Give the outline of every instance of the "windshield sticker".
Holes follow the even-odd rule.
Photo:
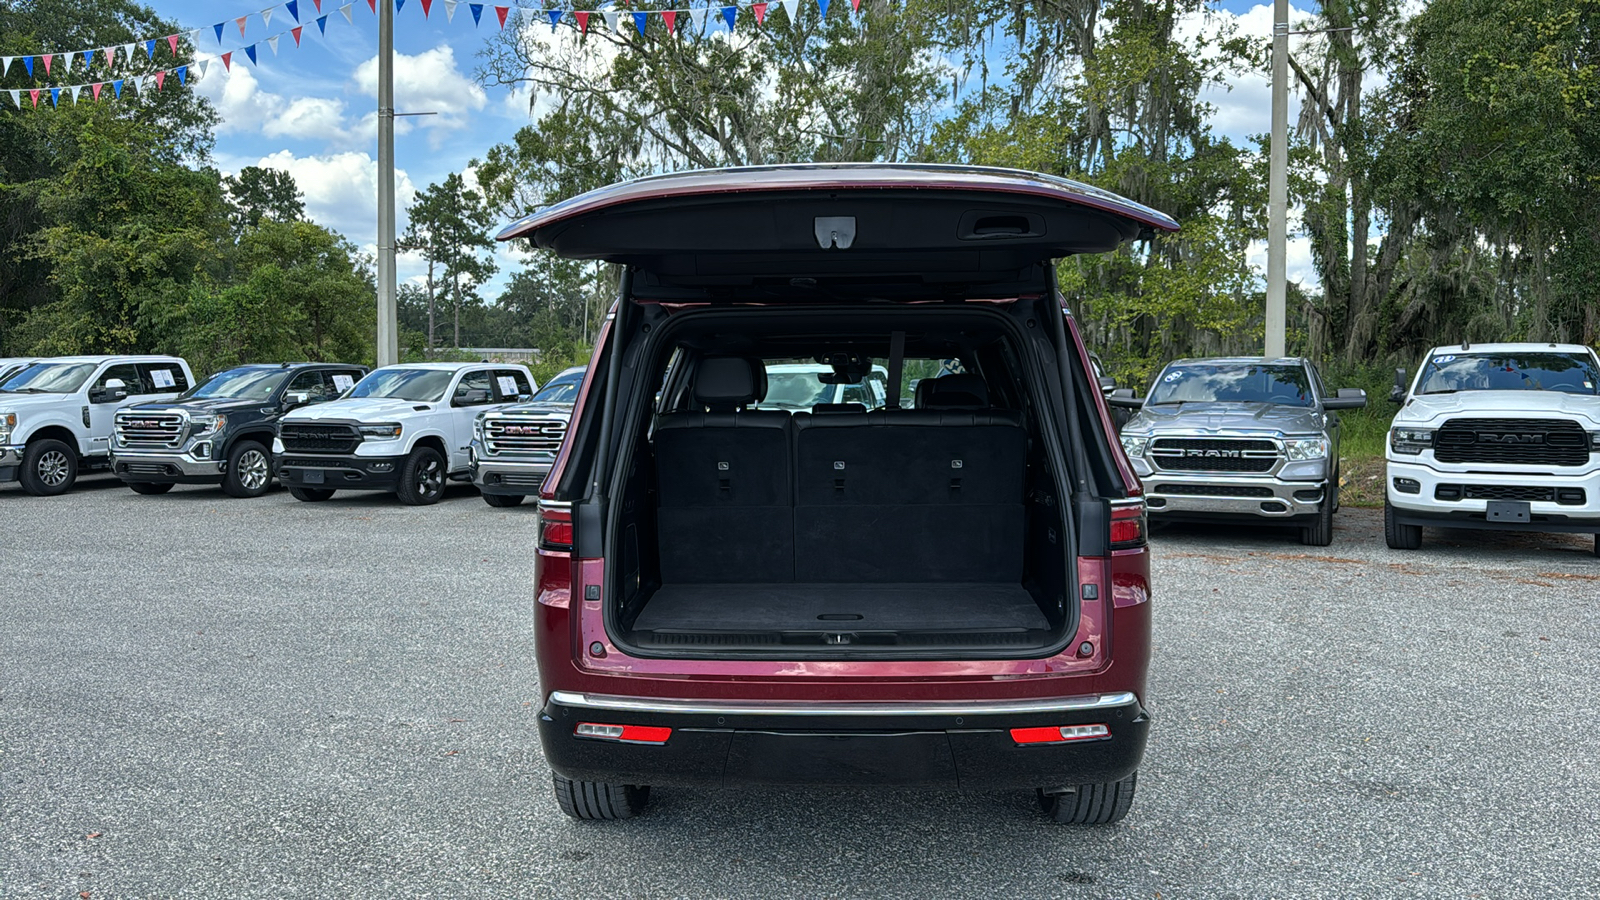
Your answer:
[[[515,377],[513,376],[497,376],[498,385],[503,396],[517,396],[519,392]]]
[[[1182,371],[1175,371],[1170,373],[1163,378],[1163,381],[1167,383],[1174,383],[1182,379],[1184,374]]]
[[[332,378],[335,389],[341,393],[349,390],[353,387],[355,382],[353,376],[346,374],[334,374]]]
[[[1436,357],[1432,360],[1432,364],[1437,365],[1443,365],[1454,361],[1457,357],[1454,355],[1446,355],[1444,356]]]
[[[175,386],[175,380],[171,371],[167,369],[155,369],[150,372],[151,378],[154,386],[159,389],[164,388],[170,388]]]

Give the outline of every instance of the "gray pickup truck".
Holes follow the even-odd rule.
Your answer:
[[[1299,527],[1303,544],[1324,547],[1332,542],[1332,516],[1338,508],[1340,423],[1336,410],[1365,407],[1367,395],[1360,389],[1346,389],[1330,395],[1309,359],[1215,358],[1176,360],[1162,370],[1146,398],[1134,398],[1132,390],[1116,390],[1108,399],[1112,406],[1138,410],[1121,430],[1121,442],[1144,485],[1150,519],[1282,523]]]

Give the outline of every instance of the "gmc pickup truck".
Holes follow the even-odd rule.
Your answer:
[[[563,371],[544,385],[528,402],[498,408],[478,415],[474,423],[474,435],[469,450],[473,481],[487,505],[499,508],[517,506],[528,496],[537,496],[563,442],[574,405],[581,389],[586,367],[574,367]]]
[[[1144,485],[1151,520],[1228,520],[1265,523],[1280,522],[1299,526],[1302,544],[1324,547],[1332,542],[1332,519],[1339,506],[1339,410],[1365,407],[1365,391],[1348,388],[1330,396],[1313,364],[1305,358],[1219,358],[1176,360],[1161,371],[1146,399],[1134,398],[1131,390],[1113,391],[1111,405],[1140,410],[1121,430],[1121,441]]]
[[[1434,348],[1410,384],[1403,369],[1398,371],[1392,399],[1401,405],[1388,433],[1385,538],[1391,549],[1418,549],[1425,527],[1513,530],[1596,534],[1595,554],[1600,555],[1600,356],[1584,345],[1520,343],[1472,344]]]

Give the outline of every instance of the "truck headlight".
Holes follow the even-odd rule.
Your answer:
[[[1600,431],[1590,433],[1591,445],[1591,450],[1600,451]]]
[[[193,425],[195,434],[214,434],[219,433],[225,429],[227,421],[226,415],[218,414],[201,414],[190,417]]]
[[[482,414],[473,419],[473,438],[481,443],[484,439],[484,419]]]
[[[402,432],[402,426],[397,423],[388,423],[373,425],[358,425],[358,430],[364,440],[391,440],[399,438]]]
[[[1150,442],[1151,438],[1147,436],[1128,435],[1124,434],[1120,439],[1125,452],[1129,457],[1138,458],[1144,456]]]
[[[1390,448],[1398,454],[1417,455],[1426,449],[1432,449],[1434,442],[1434,431],[1430,429],[1403,428],[1393,428],[1390,433]]]
[[[1329,450],[1329,441],[1325,438],[1292,438],[1284,441],[1287,458],[1292,461],[1298,461],[1320,459],[1327,458]]]
[[[17,416],[15,413],[7,412],[5,413],[0,413],[0,442],[8,441],[17,424]]]

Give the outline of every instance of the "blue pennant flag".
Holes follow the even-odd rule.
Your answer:
[[[645,36],[648,14],[644,12],[633,12],[633,16],[637,29],[641,36]]]
[[[483,9],[483,4],[474,3],[469,5],[469,8],[472,14],[474,20],[475,26],[479,25]]]
[[[297,23],[300,21],[298,15],[298,4],[297,0],[286,0],[288,1],[284,4],[286,8]]]
[[[221,43],[225,23],[218,23],[213,26],[217,42]]]
[[[90,50],[85,50],[82,55],[83,55],[86,71],[92,67],[94,55],[94,51]]]
[[[556,9],[552,9],[547,12],[553,33],[555,32],[563,14],[562,10]]]
[[[398,13],[402,10],[405,0],[395,0],[395,4],[396,12]]]
[[[154,60],[153,59],[154,51],[157,43],[154,39],[145,41],[145,48],[147,52],[147,58]]]
[[[256,49],[257,45],[253,44],[244,48],[244,51],[250,60],[252,64],[258,65]]]
[[[183,65],[178,67],[174,70],[181,85],[186,84],[186,79],[187,65]]]
[[[316,19],[316,23],[323,35],[325,35],[326,25],[328,18],[327,14]]]
[[[34,57],[30,56],[23,57],[26,70],[30,78],[34,75]]]
[[[117,79],[112,82],[115,97],[120,99],[123,83],[123,79]]]
[[[828,8],[829,0],[818,0],[821,16],[825,18]]]
[[[730,32],[734,31],[737,12],[737,7],[733,6],[727,6],[722,8],[722,14],[728,26]]]
[[[52,105],[59,106],[59,97],[61,92],[61,88],[51,88]]]

